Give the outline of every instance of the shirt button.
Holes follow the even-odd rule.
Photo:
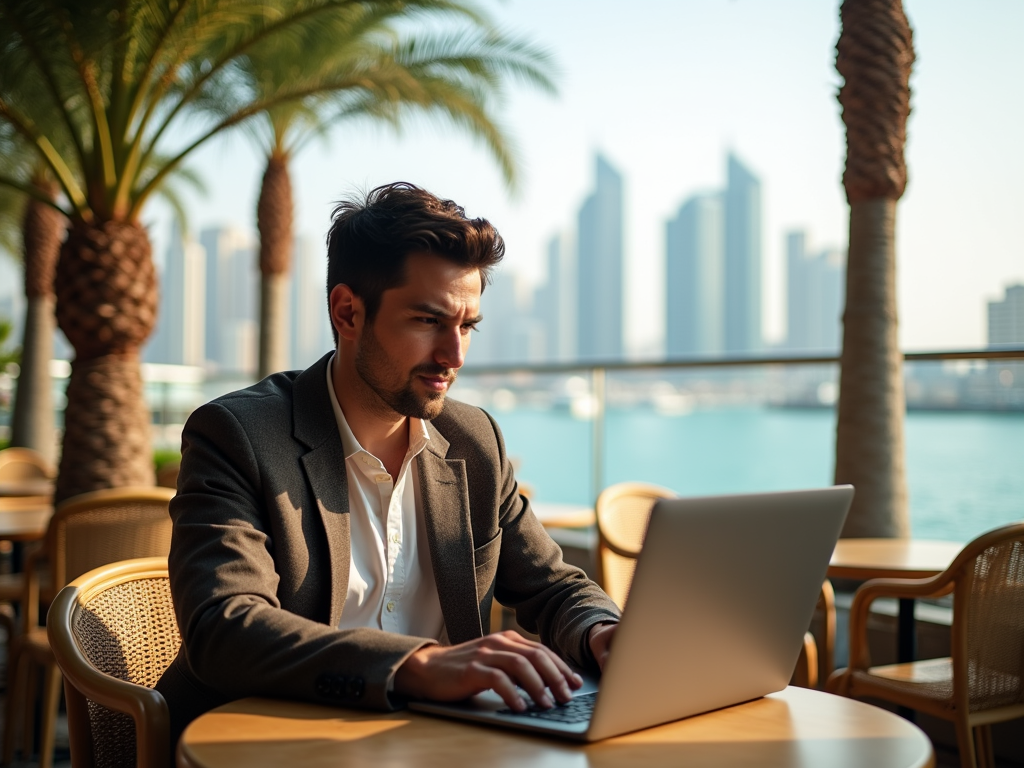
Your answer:
[[[393,612],[395,607],[395,602],[393,601],[389,601],[386,606],[387,611],[389,612]]]
[[[390,475],[386,474],[378,474],[376,477],[377,482],[385,482],[391,480]]]
[[[392,533],[391,537],[390,538],[391,542],[397,544],[399,543],[399,537],[397,533]]]

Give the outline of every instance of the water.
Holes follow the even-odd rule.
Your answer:
[[[742,407],[696,410],[685,415],[667,416],[647,407],[609,410],[606,419],[604,484],[629,480],[656,483],[684,495],[731,493],[816,487],[831,484],[834,460],[835,418],[833,411]],[[1024,518],[1024,415],[989,413],[909,413],[906,420],[907,472],[913,537],[966,541],[987,529]],[[503,431],[510,456],[518,463],[518,479],[531,487],[538,500],[579,504],[592,504],[591,422],[575,419],[564,409],[521,408],[492,412]]]

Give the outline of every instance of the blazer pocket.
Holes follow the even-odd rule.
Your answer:
[[[479,572],[481,568],[487,565],[495,565],[491,561],[495,561],[500,553],[500,545],[503,531],[499,529],[497,535],[491,540],[474,550],[473,555],[475,571]]]
[[[499,528],[497,536],[480,547],[474,549],[474,573],[476,585],[476,590],[478,603],[482,610],[489,612],[489,600],[493,594],[498,566],[502,533]]]

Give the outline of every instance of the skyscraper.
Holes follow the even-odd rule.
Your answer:
[[[834,249],[812,254],[807,250],[805,232],[795,231],[788,234],[786,239],[787,265],[787,349],[800,352],[838,352],[841,344],[841,318],[845,295],[845,258],[842,252]]]
[[[725,235],[724,346],[726,353],[742,354],[760,351],[762,344],[761,315],[762,265],[762,206],[760,181],[730,152],[727,164],[727,186],[724,205]]]
[[[206,295],[206,255],[202,246],[182,235],[178,227],[174,227],[166,253],[161,280],[161,293],[156,332],[147,350],[146,359],[153,362],[201,366],[205,363]]]
[[[256,366],[258,273],[253,239],[245,233],[231,227],[215,227],[201,231],[200,242],[206,253],[206,312],[205,351],[207,363],[223,370],[241,372],[253,372]]]
[[[613,360],[621,358],[623,353],[623,196],[621,175],[600,155],[596,155],[596,184],[594,192],[585,201],[578,215],[577,284],[577,350],[580,360]]]
[[[551,362],[566,360],[571,357],[572,346],[573,310],[574,304],[570,293],[571,285],[568,259],[569,253],[560,235],[553,235],[547,244],[547,259],[546,282],[537,289],[534,299],[534,311],[543,331],[543,348],[542,359]]]
[[[989,347],[1024,345],[1024,284],[1008,285],[1005,290],[1005,298],[1001,301],[994,301],[988,302],[988,343]]]
[[[666,356],[671,357],[706,356],[721,354],[723,347],[723,293],[724,259],[723,207],[722,194],[696,195],[686,201],[666,227]]]

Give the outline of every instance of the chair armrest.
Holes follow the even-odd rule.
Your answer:
[[[884,597],[911,599],[930,597],[939,597],[952,593],[956,584],[948,571],[933,577],[922,579],[874,579],[866,582],[856,591],[850,611],[849,669],[867,669],[870,665],[870,654],[867,639],[867,622],[871,605],[876,599]]]

